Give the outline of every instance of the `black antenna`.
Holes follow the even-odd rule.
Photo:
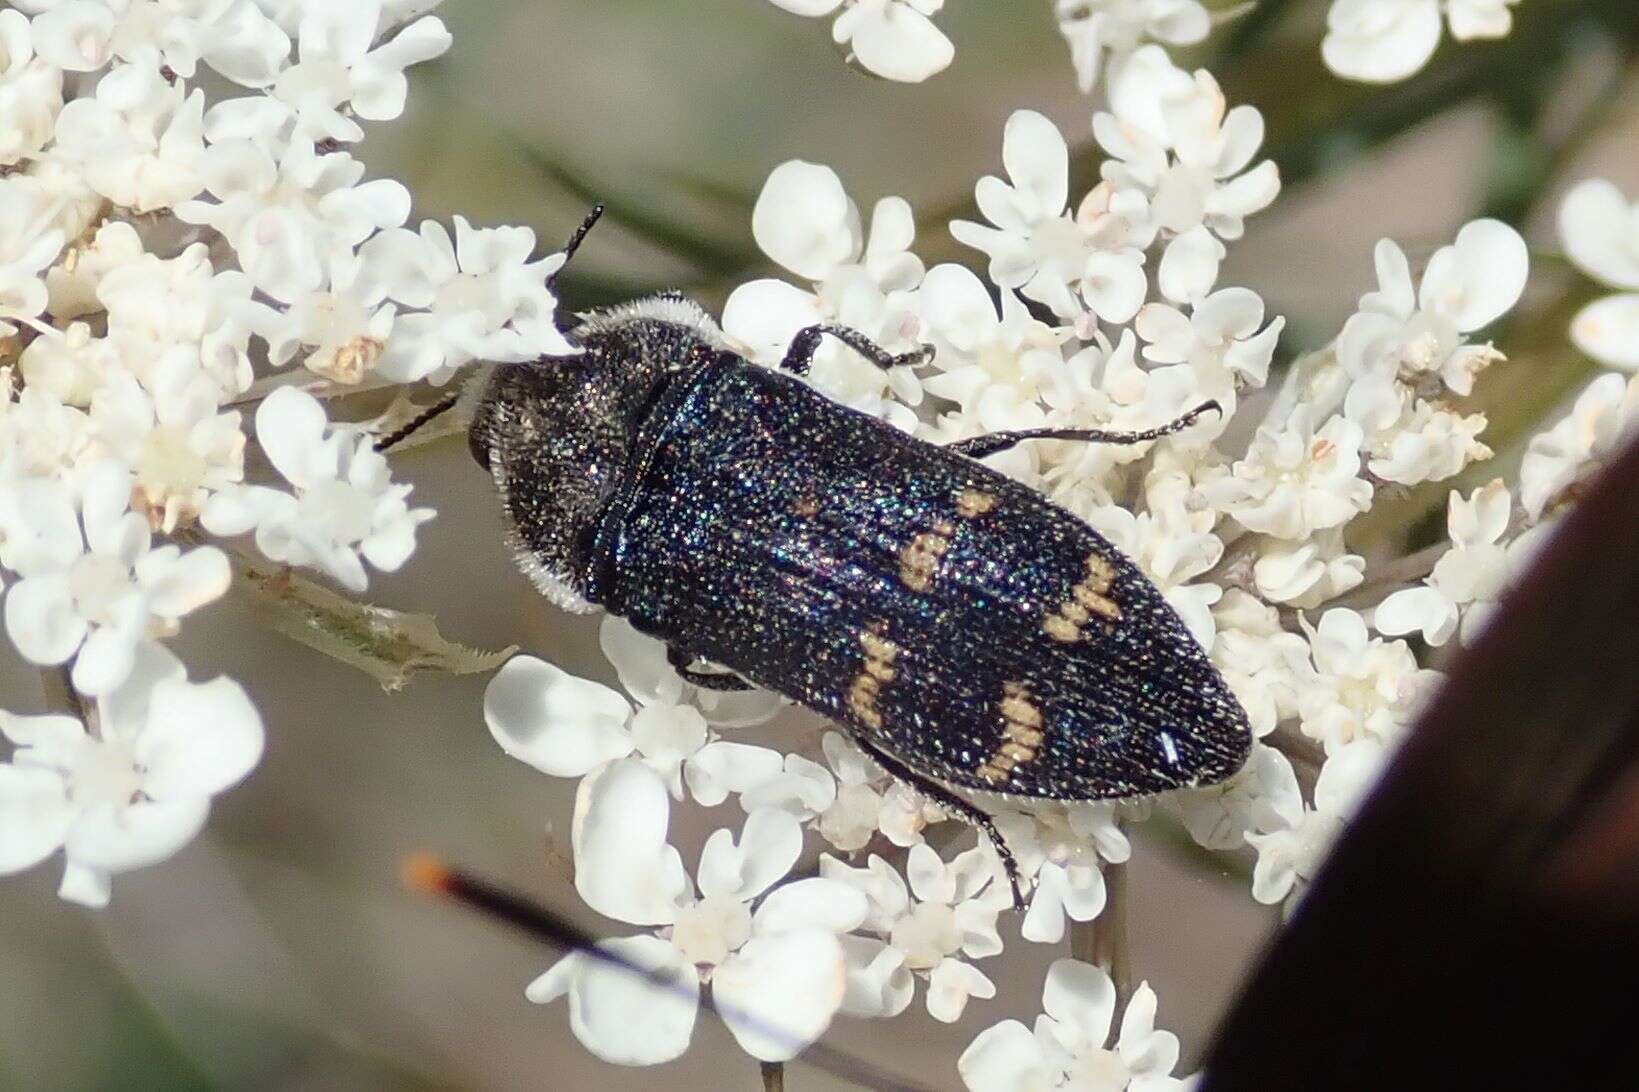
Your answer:
[[[384,452],[397,445],[431,421],[454,408],[461,398],[458,391],[440,400],[396,430],[379,438],[373,447],[376,452]],[[564,263],[546,279],[545,284],[549,291],[555,287],[557,277],[567,265],[586,237],[604,214],[605,206],[599,204],[594,206],[570,237],[563,249]]]
[[[434,419],[455,407],[461,396],[458,391],[448,395],[419,414],[398,429],[377,439],[374,445],[374,450],[379,453],[392,448]]]
[[[546,279],[546,286],[550,291],[555,288],[557,277],[568,264],[590,231],[598,222],[604,213],[606,207],[600,204],[594,206],[582,222],[573,233],[563,248],[564,263]]]

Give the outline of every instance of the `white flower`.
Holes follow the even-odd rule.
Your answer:
[[[846,853],[862,849],[878,832],[883,814],[883,794],[878,787],[886,778],[884,772],[867,756],[839,732],[827,732],[822,739],[822,748],[834,775],[834,796],[816,817],[815,828],[834,847]]]
[[[1485,414],[1458,414],[1422,399],[1412,399],[1396,388],[1393,396],[1412,403],[1412,412],[1398,418],[1395,423],[1376,432],[1367,446],[1370,457],[1367,465],[1372,473],[1385,480],[1407,485],[1450,478],[1472,462],[1490,458],[1492,451],[1476,439],[1487,425]],[[1357,384],[1349,396],[1352,401],[1354,394],[1370,384]],[[1372,425],[1375,421],[1368,415],[1366,423]]]
[[[210,495],[242,480],[245,439],[237,412],[217,413],[217,385],[189,361],[172,357],[153,370],[149,384],[142,384],[128,372],[110,370],[91,398],[90,419],[96,444],[134,471],[132,507],[147,518],[155,531],[168,533],[197,519]]]
[[[952,44],[928,18],[941,9],[945,0],[771,0],[777,6],[802,16],[823,17],[842,9],[833,24],[833,38],[837,43],[851,47],[851,54],[865,69],[885,78],[902,82],[921,82],[949,66],[954,54]]]
[[[1302,636],[1283,629],[1278,611],[1245,591],[1230,588],[1214,607],[1215,639],[1211,649],[1212,659],[1249,717],[1255,736],[1262,737],[1273,731],[1279,722],[1298,715],[1298,696],[1310,673],[1309,646]]]
[[[941,348],[932,364],[940,373],[923,381],[925,390],[959,404],[963,415],[983,432],[1044,426],[1049,409],[1067,410],[1075,403],[1076,393],[1060,347],[1071,334],[1067,329],[1050,327],[1035,318],[1010,289],[1000,289],[1001,316],[980,279],[964,267],[946,264],[929,271],[919,297],[930,333]]]
[[[88,316],[105,309],[104,303],[97,298],[102,279],[112,271],[142,259],[146,255],[145,244],[133,225],[120,219],[101,224],[90,241],[75,243],[72,261],[54,264],[47,274],[47,284],[50,295],[49,311],[59,321]]]
[[[131,474],[118,463],[102,462],[86,471],[77,510],[69,491],[60,483],[34,477],[0,486],[0,562],[23,578],[8,589],[5,602],[5,628],[22,656],[39,665],[61,664],[76,656],[71,677],[77,690],[93,697],[107,694],[128,676],[141,639],[175,633],[179,618],[226,593],[231,574],[224,553],[207,545],[184,552],[175,545],[153,547],[148,520],[128,508],[133,486]]]
[[[1297,793],[1295,776],[1288,759],[1274,748],[1255,741],[1248,762],[1231,778],[1216,785],[1168,794],[1166,805],[1178,814],[1192,838],[1204,848],[1216,850],[1231,850],[1245,845],[1248,831],[1268,828],[1276,820],[1271,801],[1279,800],[1289,782],[1291,792]]]
[[[112,874],[152,865],[173,855],[203,828],[212,797],[239,782],[259,761],[265,737],[261,720],[240,685],[226,678],[189,684],[180,663],[157,645],[144,644],[124,685],[99,699],[92,728],[73,717],[0,715],[0,731],[16,748],[9,763],[0,764],[0,875],[28,869],[61,848],[66,859],[61,896],[93,907],[107,904]]]
[[[242,485],[216,492],[203,509],[202,524],[215,535],[238,535],[254,530],[258,548],[273,561],[322,569],[350,590],[364,591],[368,583],[362,560],[383,571],[396,571],[415,549],[415,528],[435,515],[430,508],[409,508],[405,500],[412,486],[393,484],[385,457],[374,450],[372,437],[330,428],[321,404],[309,394],[284,386],[265,399],[255,415],[258,439],[271,464],[295,489],[294,495],[264,486]]]
[[[974,192],[980,210],[993,226],[954,220],[950,231],[960,241],[989,255],[989,278],[1000,287],[1020,290],[1027,298],[1047,304],[1061,319],[1076,319],[1084,310],[1071,288],[1079,287],[1086,304],[1099,319],[1117,324],[1129,321],[1142,303],[1147,290],[1141,251],[1128,243],[1129,223],[1142,215],[1142,198],[1117,202],[1105,188],[1090,191],[1074,218],[1068,212],[1068,148],[1053,122],[1033,111],[1021,110],[1011,115],[1004,130],[1003,159],[1010,182],[990,175],[980,180]]]
[[[1264,325],[1265,311],[1263,301],[1251,289],[1227,288],[1196,299],[1189,315],[1164,303],[1149,303],[1138,313],[1135,330],[1146,343],[1142,356],[1155,363],[1188,365],[1196,380],[1196,398],[1213,398],[1224,409],[1215,425],[1221,431],[1238,404],[1237,391],[1243,385],[1262,387],[1285,322],[1281,316]]]
[[[14,179],[0,178],[0,339],[17,332],[17,326],[5,319],[33,319],[46,309],[49,297],[41,272],[54,262],[63,247],[66,235],[51,224],[49,203],[27,200]]]
[[[949,1023],[959,1019],[969,997],[994,997],[995,985],[973,965],[958,957],[983,958],[1003,950],[995,922],[1000,911],[1011,905],[1011,893],[996,868],[992,856],[978,847],[964,852],[948,863],[924,843],[911,847],[906,867],[909,884],[881,858],[872,853],[865,868],[853,868],[828,855],[820,857],[821,876],[864,892],[871,906],[864,927],[884,940],[887,946],[902,954],[904,968],[928,978],[927,1009],[934,1018]],[[856,970],[875,963],[882,949],[872,945],[849,949],[850,965]]]
[[[142,213],[173,207],[198,195],[204,185],[203,90],[187,94],[180,80],[173,84],[147,64],[126,64],[114,68],[98,82],[95,97],[80,97],[69,102],[57,117],[55,154],[80,171],[91,187],[117,205]]]
[[[1067,921],[1088,922],[1100,915],[1107,901],[1101,862],[1121,863],[1130,857],[1131,845],[1117,823],[1114,805],[1106,802],[1040,807],[1028,814],[1001,811],[993,816],[1025,880],[1034,880],[1020,930],[1024,939],[1039,943],[1056,943],[1063,938]],[[994,858],[994,848],[986,842],[980,847]]]
[[[1463,610],[1471,605],[1488,604],[1496,599],[1509,573],[1505,545],[1501,540],[1510,523],[1512,497],[1503,480],[1497,479],[1473,491],[1466,500],[1455,491],[1450,494],[1448,508],[1448,530],[1452,549],[1438,560],[1424,585],[1397,591],[1380,603],[1373,614],[1373,624],[1378,631],[1392,636],[1419,631],[1430,645],[1442,645],[1454,634],[1460,617],[1466,638],[1486,611]]]
[[[1364,619],[1355,611],[1337,608],[1326,611],[1317,626],[1304,625],[1310,641],[1315,672],[1298,696],[1303,733],[1323,743],[1329,755],[1360,738],[1388,742],[1398,739],[1437,673],[1420,668],[1404,641],[1386,642],[1369,636]]]
[[[0,11],[0,166],[9,166],[38,153],[52,137],[55,119],[63,104],[62,71],[34,53],[29,19],[18,10]]]
[[[1477,220],[1463,227],[1453,245],[1443,247],[1431,257],[1420,284],[1415,289],[1405,254],[1392,240],[1380,240],[1375,253],[1379,289],[1361,298],[1359,311],[1347,321],[1337,343],[1337,360],[1356,382],[1349,392],[1346,411],[1349,417],[1382,431],[1395,423],[1393,386],[1401,381],[1422,394],[1437,394],[1441,384],[1460,395],[1470,394],[1477,373],[1502,356],[1488,345],[1468,345],[1465,337],[1505,315],[1520,300],[1530,268],[1525,241],[1510,226],[1494,220]]]
[[[231,243],[243,269],[257,288],[285,304],[326,286],[330,270],[350,257],[352,250],[378,229],[401,226],[410,211],[410,195],[402,184],[386,178],[359,184],[366,167],[345,152],[317,155],[310,143],[293,143],[277,160],[265,149],[248,139],[217,142],[206,150],[203,165],[205,187],[218,201],[184,201],[174,210],[182,221],[214,227]]]
[[[1360,477],[1361,427],[1342,417],[1332,417],[1316,431],[1305,413],[1300,411],[1282,427],[1261,426],[1244,459],[1235,463],[1231,474],[1204,487],[1218,505],[1248,529],[1296,541],[1321,530],[1341,525],[1371,505],[1371,485]]]
[[[1090,1092],[1183,1092],[1186,1082],[1169,1076],[1181,1052],[1177,1036],[1154,1027],[1158,999],[1147,983],[1141,983],[1127,1004],[1115,1042],[1108,1046],[1117,1002],[1116,988],[1104,969],[1073,959],[1058,959],[1050,966],[1044,982],[1042,1005],[1045,1011],[1035,1022],[1034,1033],[1016,1020],[1003,1021],[981,1032],[959,1058],[958,1067],[966,1087],[974,1092],[1068,1088]]]
[[[458,368],[473,361],[514,362],[579,352],[562,335],[555,322],[556,299],[547,283],[566,260],[561,251],[531,262],[537,239],[531,228],[474,228],[462,217],[456,216],[454,241],[440,223],[424,220],[418,234],[405,230],[384,231],[365,244],[358,254],[370,276],[380,278],[388,296],[413,310],[398,314],[386,351],[374,368],[380,376],[399,382],[446,381]]]
[[[1316,532],[1307,540],[1266,539],[1258,543],[1253,570],[1253,583],[1259,594],[1271,602],[1287,604],[1301,608],[1318,606],[1358,586],[1364,578],[1365,561],[1362,556],[1347,552],[1341,527]]]
[[[179,359],[209,375],[223,398],[245,392],[254,378],[249,354],[250,322],[258,307],[251,300],[253,288],[244,274],[235,270],[213,273],[206,244],[196,243],[169,260],[147,254],[117,262],[102,274],[95,288],[96,298],[107,311],[108,336],[122,368],[152,387],[158,382],[157,375]]]
[[[1566,195],[1559,214],[1559,232],[1568,256],[1580,269],[1603,284],[1622,291],[1589,304],[1574,318],[1570,334],[1580,349],[1604,365],[1628,371],[1639,371],[1639,203],[1630,205],[1612,182],[1591,178],[1577,185]]]
[[[92,430],[88,415],[63,403],[46,389],[29,386],[18,392],[13,391],[9,382],[0,383],[0,462],[0,466],[15,471],[18,475],[54,479],[67,476],[92,446]]]
[[[1217,81],[1203,69],[1192,76],[1177,68],[1160,46],[1144,46],[1122,61],[1110,74],[1110,111],[1094,115],[1094,136],[1111,157],[1101,165],[1102,176],[1120,192],[1142,195],[1148,207],[1146,239],[1163,231],[1170,240],[1163,258],[1163,286],[1170,298],[1181,301],[1199,297],[1212,286],[1223,251],[1212,237],[1230,242],[1243,236],[1245,219],[1267,207],[1280,192],[1279,170],[1269,159],[1249,168],[1264,139],[1264,121],[1258,109],[1243,104],[1230,110]]]
[[[820,323],[837,323],[860,331],[888,351],[899,354],[917,349],[921,333],[914,293],[923,278],[923,263],[910,251],[916,227],[909,204],[899,197],[884,197],[874,206],[868,238],[861,229],[859,212],[831,168],[794,159],[776,167],[765,182],[753,211],[753,234],[760,248],[781,266],[814,285],[812,292],[773,278],[738,286],[723,306],[723,330],[748,347],[754,359],[771,366],[779,362],[798,329]],[[853,408],[884,417],[907,431],[915,427],[916,417],[910,408],[921,401],[921,386],[909,367],[885,372],[833,338],[821,340],[809,374],[816,386]]]
[[[1327,758],[1314,787],[1314,808],[1306,807],[1289,764],[1284,766],[1284,775],[1270,785],[1257,831],[1248,831],[1245,840],[1257,850],[1252,890],[1255,900],[1267,904],[1279,903],[1296,890],[1301,892],[1317,873],[1327,852],[1381,771],[1389,751],[1380,740],[1364,739],[1346,744]]]
[[[1212,23],[1211,15],[1198,0],[1055,0],[1060,32],[1069,42],[1081,92],[1090,93],[1097,82],[1106,52],[1115,65],[1148,40],[1179,46],[1197,45],[1209,35]]]
[[[577,887],[593,910],[633,924],[667,926],[660,937],[624,942],[645,966],[663,970],[681,986],[638,1004],[610,1005],[640,992],[613,986],[609,970],[580,954],[568,956],[528,986],[527,997],[540,1004],[570,994],[573,1031],[585,1045],[606,1060],[627,1065],[655,1064],[679,1056],[688,1046],[700,984],[710,982],[717,1009],[744,1050],[765,1061],[788,1060],[822,1035],[844,999],[845,963],[838,935],[855,929],[867,915],[866,898],[846,885],[820,878],[797,881],[769,891],[797,862],[803,843],[798,821],[775,809],[762,809],[747,815],[739,840],[726,828],[713,832],[701,852],[695,883],[690,883],[675,849],[666,844],[668,797],[659,776],[642,763],[626,759],[583,781],[577,797],[574,838]]]
[[[361,140],[364,133],[352,117],[387,121],[402,115],[407,95],[406,67],[443,55],[452,41],[440,18],[425,16],[381,42],[382,4],[377,0],[358,0],[347,4],[308,4],[304,8],[299,29],[299,62],[279,73],[271,89],[272,99],[287,107],[295,122],[290,140],[314,142],[327,138],[345,142]]]
[[[1627,379],[1611,373],[1596,378],[1578,397],[1570,414],[1550,429],[1531,438],[1521,465],[1521,503],[1533,520],[1539,519],[1590,462],[1597,462],[1614,451],[1639,423],[1639,376]]]
[[[783,756],[773,750],[716,738],[698,707],[680,702],[680,692],[670,700],[642,697],[636,710],[617,692],[591,680],[581,679],[532,656],[516,656],[497,673],[486,688],[484,710],[490,731],[505,752],[552,776],[581,777],[607,763],[634,754],[663,778],[672,796],[681,801],[685,782],[695,799],[707,807],[723,802],[730,793],[742,793],[780,774]]]

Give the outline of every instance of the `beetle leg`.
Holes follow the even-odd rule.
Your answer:
[[[817,324],[801,328],[793,338],[779,368],[802,376],[807,373],[823,335],[830,335],[856,351],[884,371],[900,366],[915,366],[933,358],[934,346],[923,344],[916,350],[901,354],[891,354],[857,330],[836,324]]]
[[[1214,401],[1207,401],[1167,424],[1150,430],[1123,432],[1089,429],[1043,428],[992,433],[954,442],[947,445],[948,449],[972,458],[980,458],[1006,450],[1025,440],[1034,439],[1074,440],[1097,443],[1132,444],[1150,441],[1178,432],[1194,424],[1200,416],[1209,411],[1221,413],[1221,407]]]
[[[694,670],[691,666],[694,658],[668,645],[667,652],[667,660],[685,682],[708,689],[723,691],[744,691],[754,689],[751,685],[738,676],[723,672],[702,672]]]
[[[990,815],[948,789],[925,777],[862,738],[855,736],[854,741],[893,777],[905,783],[968,823],[981,829],[991,842],[1000,859],[1011,886],[1015,911],[1023,911],[1028,907],[1022,892],[1022,880],[1016,859],[995,825]]]

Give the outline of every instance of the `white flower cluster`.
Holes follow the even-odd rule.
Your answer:
[[[367,587],[366,564],[387,572],[403,565],[430,510],[411,507],[363,429],[330,421],[315,395],[367,382],[442,381],[471,360],[517,360],[570,349],[556,329],[548,280],[563,256],[535,259],[528,229],[405,228],[411,197],[397,181],[370,180],[346,148],[366,134],[360,122],[397,118],[405,107],[406,68],[444,53],[451,39],[425,0],[217,0],[207,4],[114,0],[29,0],[0,8],[0,556],[5,632],[25,661],[66,671],[85,717],[5,718],[0,767],[0,873],[28,868],[60,847],[68,860],[63,896],[92,904],[106,901],[110,874],[166,858],[200,829],[210,797],[245,776],[261,753],[262,725],[240,687],[229,680],[193,685],[159,642],[231,586],[230,553],[204,537],[249,535],[272,561],[318,569],[354,591]],[[284,481],[279,487],[246,482],[246,448],[253,440]],[[314,374],[266,375],[294,360]],[[254,438],[239,406],[257,402]]]
[[[1165,810],[1207,848],[1256,855],[1251,894],[1266,904],[1297,898],[1438,677],[1420,666],[1406,633],[1435,645],[1477,628],[1568,483],[1611,448],[1634,396],[1619,384],[1596,383],[1567,422],[1531,446],[1520,503],[1500,480],[1450,500],[1450,542],[1374,569],[1346,546],[1345,529],[1389,489],[1449,479],[1491,453],[1479,440],[1486,419],[1454,407],[1501,354],[1478,336],[1516,305],[1527,281],[1527,247],[1513,228],[1487,219],[1468,224],[1416,274],[1403,250],[1387,239],[1376,250],[1378,282],[1330,345],[1293,363],[1280,388],[1244,403],[1259,415],[1251,441],[1229,447],[1221,420],[1141,448],[1039,442],[990,460],[1082,516],[1148,572],[1228,679],[1260,737],[1248,766],[1228,783],[1151,802],[1005,808],[995,816],[1030,890],[1022,937],[1050,944],[1106,908],[1105,868],[1133,851],[1122,826]],[[773,169],[752,213],[755,240],[794,279],[744,283],[727,300],[723,329],[765,365],[777,362],[800,326],[833,321],[858,329],[894,353],[931,341],[938,354],[926,365],[883,373],[841,344],[823,345],[810,380],[836,398],[936,443],[1012,427],[1147,428],[1211,397],[1233,415],[1244,392],[1264,386],[1282,327],[1251,289],[1218,284],[1225,251],[1280,188],[1273,164],[1256,162],[1264,126],[1255,108],[1229,107],[1210,75],[1179,70],[1157,44],[1135,44],[1107,67],[1108,109],[1093,116],[1093,134],[1108,157],[1093,191],[1072,199],[1067,141],[1045,116],[1020,110],[1004,128],[1001,177],[982,178],[974,194],[985,224],[957,220],[949,230],[988,259],[988,283],[962,265],[927,266],[914,254],[915,218],[902,198],[878,200],[867,223],[833,170],[797,160]],[[509,752],[554,775],[581,777],[574,840],[577,882],[590,904],[617,919],[658,930],[614,943],[693,990],[709,980],[721,1004],[752,1005],[782,1036],[734,1032],[758,1058],[786,1058],[819,1035],[833,1016],[891,1017],[910,1005],[922,980],[927,1011],[947,1022],[996,991],[982,964],[1002,948],[996,922],[1010,895],[989,841],[943,855],[925,833],[950,818],[889,778],[837,732],[824,735],[821,755],[783,754],[718,738],[722,696],[685,686],[665,665],[661,646],[611,620],[603,643],[635,702],[531,659],[514,660],[490,687],[489,726]],[[1100,1088],[1175,1088],[1176,1043],[1152,1030],[1154,994],[1139,992],[1113,1048],[1106,1045],[1113,1007],[1095,969],[1062,962],[1049,977],[1044,1024],[997,1024],[963,1057],[962,1074],[975,1089],[1057,1084],[1067,1074],[1099,1074]],[[680,1002],[634,1019],[601,964],[570,957],[531,990],[537,1001],[569,994],[573,1030],[600,1057],[657,1062],[685,1049],[694,1011]],[[713,833],[692,884],[666,839],[669,799],[711,805],[738,795],[746,823]],[[845,982],[824,1004],[794,990],[747,993],[740,954],[752,948],[792,982]],[[785,891],[819,884],[808,916],[766,918]],[[801,869],[804,828],[835,852]]]
[[[832,26],[832,39],[866,70],[885,79],[903,82],[921,82],[950,66],[955,48],[930,18],[944,6],[945,0],[771,0],[778,8],[807,17],[835,17]]]

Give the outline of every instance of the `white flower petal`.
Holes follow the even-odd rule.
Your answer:
[[[959,1058],[957,1066],[965,1086],[972,1092],[1036,1092],[1054,1087],[1058,1081],[1037,1037],[1023,1024],[1016,1020],[1007,1020],[991,1026],[977,1036]]]
[[[694,797],[700,804],[709,807],[723,802],[730,793],[744,793],[780,775],[783,769],[783,757],[777,750],[723,740],[718,740],[706,745],[688,759],[683,769],[684,777]]]
[[[954,46],[926,16],[904,3],[869,6],[860,6],[838,18],[836,26],[841,34],[851,33],[850,43],[859,62],[866,69],[885,78],[902,82],[920,82],[947,68],[954,57]]]
[[[99,805],[81,811],[67,834],[65,848],[71,862],[112,873],[147,867],[169,858],[194,838],[203,829],[209,809],[209,797],[199,796],[160,801],[138,801],[122,807]]]
[[[728,829],[719,829],[710,836],[702,850],[697,873],[698,885],[703,897],[728,896],[748,900],[761,894],[787,873],[800,855],[802,846],[802,830],[797,820],[787,812],[774,808],[758,808],[747,815],[738,844]]]
[[[960,1018],[969,998],[989,999],[995,996],[995,984],[974,966],[957,959],[947,957],[934,967],[929,976],[926,1003],[929,1014],[944,1023],[953,1023]]]
[[[79,648],[87,632],[87,622],[75,609],[67,577],[53,575],[31,577],[18,582],[7,591],[5,599],[5,625],[7,633],[20,654],[30,662],[41,665],[63,664]]]
[[[628,703],[616,692],[598,683],[573,676],[548,663],[530,656],[516,656],[500,669],[485,689],[484,715],[492,735],[505,752],[552,776],[579,777],[607,762],[628,755],[634,745],[626,727],[632,711]]]
[[[1483,219],[1470,222],[1458,233],[1455,243],[1436,252],[1425,271],[1419,291],[1420,306],[1449,317],[1462,333],[1478,330],[1505,314],[1518,302],[1529,274],[1529,250],[1517,230],[1497,220]]]
[[[1630,372],[1639,371],[1639,292],[1607,297],[1590,304],[1577,314],[1571,325],[1571,338],[1580,350],[1604,365]]]
[[[1212,289],[1217,279],[1221,262],[1227,253],[1227,248],[1203,226],[1192,229],[1169,243],[1163,255],[1158,272],[1159,287],[1167,298],[1178,303],[1190,303],[1206,296]]]
[[[1571,260],[1587,273],[1613,287],[1639,291],[1639,249],[1632,226],[1634,213],[1620,190],[1611,182],[1600,179],[1588,179],[1574,187],[1565,197],[1559,213],[1559,234]]]
[[[712,980],[713,995],[725,1023],[746,1052],[763,1061],[789,1060],[823,1035],[842,1002],[847,976],[841,945],[830,931],[812,929],[754,937],[715,969]]]
[[[222,792],[244,778],[260,762],[266,734],[259,714],[242,687],[230,678],[219,678],[199,685],[172,678],[153,686],[148,723],[137,741],[136,760],[145,767],[144,790],[155,799],[206,796]]]
[[[622,687],[641,704],[673,704],[682,700],[683,681],[667,660],[667,649],[664,642],[639,632],[625,619],[608,614],[600,624],[599,637],[600,649],[615,669]]]
[[[655,1065],[681,1057],[689,1045],[698,1007],[699,983],[697,974],[672,944],[647,935],[603,941],[598,947],[631,965],[662,976],[667,985],[653,983],[625,968],[574,952],[528,986],[526,997],[537,1003],[546,1003],[567,992],[571,1028],[577,1039],[597,1057],[616,1065]]]
[[[67,786],[58,772],[37,767],[20,766],[0,763],[0,875],[15,873],[34,867],[62,845],[75,813],[68,797]]]
[[[577,794],[572,832],[576,889],[590,907],[609,917],[639,925],[662,925],[674,920],[678,906],[689,896],[691,885],[678,854],[666,841],[671,801],[661,777],[639,760],[627,759],[610,764],[581,782]]]
[[[1031,195],[1039,216],[1055,217],[1065,209],[1068,199],[1068,148],[1062,134],[1048,118],[1032,110],[1017,110],[1009,117],[1004,128],[1003,162],[1013,186]]]
[[[850,260],[859,249],[858,215],[832,168],[793,159],[775,168],[766,181],[753,210],[753,236],[763,251],[788,270],[810,280],[822,280],[836,265]]]
[[[823,929],[838,934],[851,932],[861,926],[869,911],[868,901],[863,892],[842,883],[820,877],[812,877],[785,884],[773,890],[759,906],[753,919],[755,933],[767,934],[809,928]]]
[[[1074,1027],[1083,1042],[1101,1046],[1107,1041],[1115,1013],[1116,995],[1114,985],[1107,973],[1095,965],[1072,959],[1058,959],[1050,966],[1043,986],[1043,1010],[1061,1024]]]

